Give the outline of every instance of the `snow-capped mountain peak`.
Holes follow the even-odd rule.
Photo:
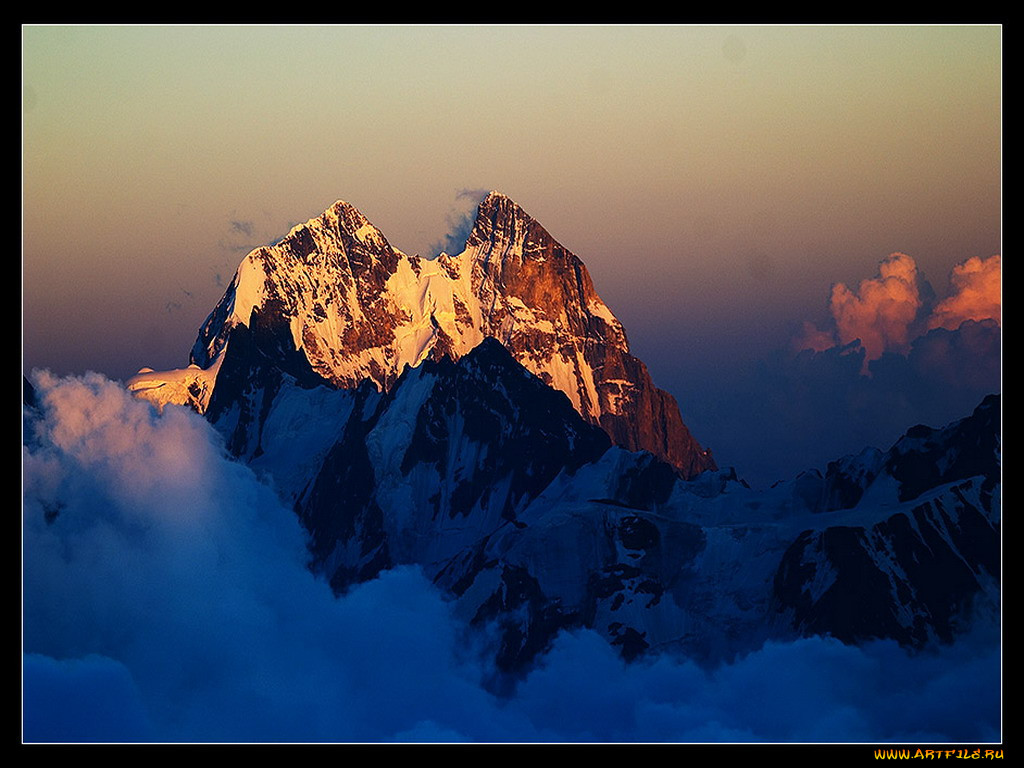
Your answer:
[[[463,252],[430,260],[400,252],[352,204],[339,200],[318,216],[293,228],[279,243],[255,249],[243,259],[228,290],[202,326],[189,361],[204,371],[217,366],[238,327],[248,328],[261,355],[295,378],[350,389],[369,379],[381,392],[389,390],[406,365],[417,366],[427,359],[460,358],[489,336],[503,343],[523,366],[564,395],[588,422],[602,427],[616,443],[631,450],[648,450],[676,467],[686,477],[715,466],[712,457],[689,435],[673,398],[655,387],[644,364],[631,355],[623,326],[600,298],[582,261],[506,195],[492,191],[480,204]],[[133,379],[132,387],[146,397],[158,391],[151,385],[159,377],[149,373],[145,386]],[[201,411],[209,397],[187,400]]]

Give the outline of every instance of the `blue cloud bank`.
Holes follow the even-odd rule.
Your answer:
[[[594,632],[566,633],[508,696],[492,693],[495,672],[441,593],[414,567],[397,568],[337,599],[306,567],[305,538],[296,517],[258,476],[227,457],[217,434],[197,415],[172,406],[160,414],[99,375],[61,379],[40,372],[35,378],[42,414],[27,421],[24,453],[24,576],[23,739],[32,742],[423,742],[610,741],[677,742],[934,742],[999,741],[1000,656],[997,622],[993,619],[953,646],[911,656],[890,642],[851,648],[826,637],[770,644],[732,663],[709,669],[684,658],[659,656],[628,665]]]

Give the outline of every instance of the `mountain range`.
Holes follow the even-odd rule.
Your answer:
[[[198,333],[185,369],[160,372],[144,369],[127,383],[131,392],[160,406],[185,405],[204,415],[223,436],[228,451],[266,479],[298,516],[309,535],[310,564],[339,594],[398,565],[415,564],[452,599],[460,616],[487,636],[500,669],[513,675],[529,667],[563,629],[592,627],[630,660],[648,652],[677,651],[708,661],[733,658],[770,640],[828,634],[851,644],[884,637],[913,648],[953,640],[975,617],[999,612],[1001,419],[999,396],[987,397],[970,416],[940,429],[916,425],[886,451],[869,448],[760,491],[749,488],[732,469],[721,470],[686,427],[675,399],[655,386],[645,365],[630,353],[625,330],[596,292],[584,264],[510,198],[492,191],[480,204],[463,252],[429,259],[403,254],[352,205],[339,201],[274,244],[251,251]]]

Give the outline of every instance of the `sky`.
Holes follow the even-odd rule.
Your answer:
[[[843,283],[854,295],[894,252],[912,257],[924,294],[946,297],[956,265],[1001,254],[1001,28],[997,26],[29,26],[23,27],[23,369],[82,374],[90,369],[122,381],[142,367],[183,367],[200,324],[219,299],[244,254],[343,199],[358,207],[400,250],[432,256],[483,189],[507,193],[587,264],[596,288],[627,329],[634,353],[648,364],[656,383],[676,396],[691,431],[723,462],[764,483],[861,447],[856,440],[891,441],[916,420],[946,421],[969,413],[993,378],[941,406],[893,408],[893,396],[846,391],[876,385],[865,361],[844,386],[845,401],[819,404],[831,412],[870,400],[873,429],[767,451],[749,437],[757,433],[779,448],[796,427],[783,412],[741,405],[770,379],[781,403],[780,381],[814,381],[829,358],[798,375],[793,372],[793,343],[811,328],[839,337],[832,286]],[[912,339],[892,351],[908,358]]]

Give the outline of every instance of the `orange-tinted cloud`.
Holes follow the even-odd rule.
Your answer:
[[[909,344],[909,329],[921,306],[917,268],[913,258],[905,254],[895,253],[881,263],[878,277],[863,280],[855,292],[842,283],[835,284],[831,297],[831,310],[836,323],[839,340],[842,345],[859,338],[866,352],[865,362],[879,358],[886,351],[906,351]]]
[[[834,332],[821,330],[812,322],[804,320],[801,331],[793,343],[793,351],[797,352],[808,349],[818,352],[824,351],[837,345]]]
[[[794,352],[809,349],[820,352],[858,340],[865,351],[861,373],[871,377],[870,362],[881,359],[884,353],[894,352],[906,357],[923,334],[940,329],[957,332],[966,321],[997,329],[1001,323],[1001,266],[999,254],[986,259],[973,257],[955,266],[951,273],[949,295],[939,301],[929,314],[921,289],[924,283],[911,256],[896,252],[880,264],[877,277],[863,280],[854,291],[842,283],[834,284],[830,299],[830,310],[835,324],[833,328],[821,329],[806,321],[793,343]],[[978,333],[965,332],[957,343],[970,344],[982,338]],[[933,356],[941,351],[934,338],[928,346]]]
[[[1001,323],[1001,260],[998,254],[985,259],[973,257],[953,268],[949,283],[953,293],[936,306],[928,323],[929,328],[944,328],[955,331],[965,319],[978,321],[991,319]]]

